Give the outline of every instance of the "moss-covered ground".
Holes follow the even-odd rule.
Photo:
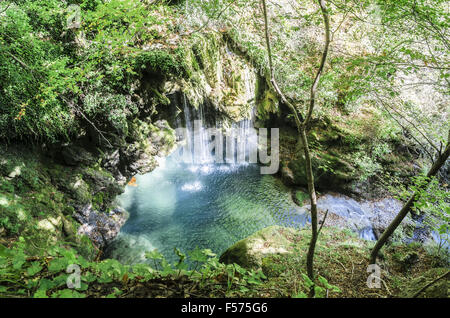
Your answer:
[[[308,295],[311,283],[305,274],[306,253],[309,240],[309,230],[305,229],[292,239],[293,253],[268,256],[263,259],[262,268],[245,269],[236,264],[225,265],[219,262],[216,256],[209,251],[196,250],[186,255],[176,250],[180,260],[177,264],[167,264],[158,252],[147,253],[148,263],[131,266],[125,266],[112,259],[101,260],[97,259],[89,261],[67,245],[57,244],[45,252],[28,253],[25,241],[21,237],[15,244],[0,245],[0,295],[6,297],[304,297]],[[420,245],[391,245],[385,250],[383,259],[380,263],[381,271],[381,279],[379,288],[369,288],[367,282],[370,274],[368,256],[371,243],[360,239],[350,232],[329,228],[323,228],[317,246],[315,260],[316,284],[316,297],[410,297],[422,288],[447,271],[440,259],[429,254]],[[418,297],[448,297],[447,290],[437,284],[429,293],[426,289]],[[67,288],[67,281],[77,284],[71,277],[77,270],[65,271],[72,264],[76,264],[80,274],[80,285],[73,288]],[[189,271],[184,262],[187,256],[198,265]],[[447,284],[445,277],[441,282]]]

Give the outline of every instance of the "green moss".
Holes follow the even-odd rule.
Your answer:
[[[262,270],[267,277],[278,277],[283,274],[286,270],[287,269],[286,265],[283,261],[283,257],[279,255],[269,255],[271,256],[263,257],[262,260],[262,267],[261,265]]]
[[[306,193],[302,191],[296,191],[295,194],[297,200],[297,204],[300,206],[302,206],[304,201],[309,199],[309,195]]]
[[[92,199],[93,208],[96,209],[101,209],[101,208],[103,205],[103,200],[104,196],[103,192],[98,192],[100,193],[95,194]]]
[[[196,63],[198,64],[198,70],[200,70],[205,74],[207,82],[210,86],[214,88],[219,83],[217,78],[220,56],[220,47],[221,39],[219,34],[213,33],[208,33],[204,34],[195,34],[194,41],[192,47],[193,56]],[[197,69],[195,66],[194,69]]]
[[[114,178],[110,172],[104,169],[97,166],[98,167],[93,167],[83,168],[82,173],[83,178],[89,186],[89,200],[92,204],[94,208],[99,210],[106,211],[110,210],[110,205],[117,195],[119,195],[123,191],[122,187],[117,184]]]
[[[4,177],[0,178],[0,193],[14,193],[14,186],[12,182],[5,179],[6,178],[2,178]]]
[[[183,73],[183,68],[181,63],[176,57],[176,55],[172,54],[168,51],[164,50],[153,50],[144,52],[137,56],[135,60],[135,68],[140,71],[144,70],[149,73],[158,75],[159,76],[168,76],[172,75],[177,76],[181,76]]]
[[[29,218],[29,216],[24,206],[18,202],[18,201],[12,194],[6,193],[0,194],[0,226],[6,231],[5,235],[15,235],[19,233],[24,229]]]
[[[227,264],[234,263],[236,263],[245,268],[249,268],[255,265],[253,261],[248,257],[247,252],[248,250],[246,241],[243,240],[236,243],[231,247],[221,256],[220,261]]]
[[[272,226],[265,228],[242,240],[237,242],[225,251],[220,258],[220,261],[227,264],[235,263],[245,268],[261,268],[262,264],[262,259],[268,255],[290,253],[291,251],[291,245],[298,233],[297,231],[291,228],[286,228],[279,226]]]
[[[260,120],[267,120],[270,118],[270,114],[274,114],[278,112],[278,99],[274,92],[268,89],[266,89],[261,97],[258,102],[257,111],[257,115]]]
[[[194,34],[184,56],[186,60],[186,64],[190,65],[189,70],[191,74],[188,81],[182,82],[182,89],[191,105],[196,108],[205,102],[207,97],[224,116],[223,121],[231,120],[238,121],[244,118],[249,118],[254,96],[249,96],[248,91],[248,83],[256,84],[256,74],[254,74],[253,69],[246,61],[241,59],[237,54],[231,53],[222,35],[215,32],[207,33],[198,33]]]
[[[400,287],[401,292],[399,297],[412,297],[424,287],[435,280],[443,275],[448,272],[448,268],[433,268],[417,277],[411,280],[411,279],[406,280]],[[442,278],[427,288],[418,295],[419,298],[449,298],[448,279],[448,274],[447,277]]]
[[[147,138],[150,134],[153,127],[152,125],[141,120],[136,118],[137,119],[135,119],[129,123],[129,138],[136,141],[143,143]]]
[[[5,237],[14,240],[21,236],[25,238],[26,245],[30,253],[47,249],[58,241],[68,242],[77,248],[86,252],[90,249],[82,239],[76,236],[76,229],[80,225],[71,218],[74,212],[73,204],[89,203],[93,199],[98,206],[117,195],[109,191],[110,197],[104,196],[101,192],[93,197],[91,191],[98,190],[99,184],[94,180],[112,180],[111,174],[95,167],[75,168],[66,167],[53,163],[46,158],[41,161],[37,152],[21,150],[11,147],[6,151],[0,146],[0,162],[16,162],[24,165],[20,173],[11,178],[0,176],[0,238]],[[6,173],[8,169],[3,166],[2,174]]]
[[[165,95],[160,93],[158,89],[152,88],[152,91],[157,100],[158,105],[166,105],[166,106],[170,104],[170,101]]]

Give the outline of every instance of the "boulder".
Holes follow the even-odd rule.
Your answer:
[[[220,262],[228,264],[236,263],[245,268],[253,268],[257,269],[262,267],[263,258],[271,255],[291,253],[293,248],[293,244],[295,240],[300,234],[297,230],[279,226],[272,226],[263,229],[240,241],[239,241],[225,251],[220,258]]]
[[[7,179],[11,180],[12,179],[16,177],[16,176],[20,176],[22,167],[23,167],[23,163],[22,165],[15,166],[13,170],[8,174]]]
[[[70,166],[77,166],[81,164],[88,164],[92,163],[96,160],[93,155],[84,148],[79,146],[74,145],[71,145],[64,147],[61,152],[62,158],[63,156],[64,163]]]
[[[362,208],[366,211],[370,211],[370,220],[372,224],[373,230],[376,237],[378,239],[389,225],[401,209],[402,207],[402,203],[396,199],[390,198],[385,198],[375,201],[366,201],[362,203]]]
[[[119,207],[107,213],[103,213],[92,209],[90,204],[85,206],[82,210],[74,214],[74,218],[82,225],[78,228],[77,235],[87,235],[96,246],[100,248],[104,247],[117,236],[122,226],[128,218],[129,214],[123,209]]]
[[[317,198],[317,206],[319,222],[320,225],[323,220],[328,210],[328,213],[324,225],[335,227],[342,229],[349,229],[357,233],[364,238],[371,240],[375,239],[375,238],[372,232],[372,226],[370,220],[370,211],[364,210],[359,202],[347,196],[335,193],[328,193]],[[297,214],[310,214],[310,204],[306,204],[297,210]]]
[[[345,192],[353,192],[351,189],[351,184],[357,179],[356,170],[350,163],[336,156],[321,151],[317,156],[312,157],[311,161],[313,173],[316,176],[315,181],[318,188],[333,190],[341,190]],[[306,162],[303,156],[300,157],[288,163],[288,167],[292,172],[294,177],[293,181],[295,185],[306,187],[307,185],[307,179],[305,167]]]
[[[64,185],[64,189],[67,189],[67,193],[76,201],[77,205],[82,205],[88,203],[91,199],[91,195],[90,191],[89,186],[81,177],[82,176],[76,175],[78,176],[70,176],[70,179],[66,180],[62,179],[62,182],[68,182]]]
[[[38,222],[37,227],[41,230],[54,231],[62,225],[61,217],[54,218],[56,217],[50,217],[46,219],[44,219]]]

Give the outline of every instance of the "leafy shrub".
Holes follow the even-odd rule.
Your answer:
[[[0,24],[0,79],[2,94],[0,94],[0,138],[9,140],[20,139],[34,139],[47,141],[68,140],[79,130],[81,124],[85,125],[83,116],[80,112],[85,111],[88,118],[97,125],[104,121],[118,131],[126,131],[126,117],[137,113],[136,105],[129,100],[133,92],[132,84],[139,72],[143,72],[143,68],[166,75],[178,76],[184,74],[183,64],[179,62],[182,50],[157,49],[146,52],[140,48],[163,35],[153,27],[165,24],[172,9],[166,6],[161,15],[158,11],[158,5],[152,6],[139,1],[127,1],[115,0],[109,1],[91,0],[63,2],[55,0],[24,0],[17,4],[13,1],[5,1],[1,3],[2,17]],[[81,25],[79,29],[68,29],[66,24],[69,12],[68,6],[71,2],[81,6]]]
[[[361,182],[366,180],[377,173],[382,169],[381,165],[372,158],[368,156],[364,153],[363,152],[359,152],[355,154],[355,158],[353,160],[358,166],[359,167],[361,172],[360,178]]]
[[[127,135],[128,133],[128,128],[127,117],[134,115],[138,112],[137,105],[131,101],[129,97],[111,92],[111,90],[100,87],[100,83],[97,83],[93,89],[83,98],[83,108],[86,114],[96,122],[113,128],[118,132]]]
[[[137,69],[145,70],[150,73],[155,74],[181,75],[183,71],[180,62],[176,61],[173,55],[166,51],[158,50],[152,51],[144,52],[137,56],[135,65]]]
[[[93,286],[104,286],[103,297],[117,297],[121,295],[121,291],[114,287],[112,293],[107,292],[109,284],[126,284],[136,282],[148,282],[163,277],[170,279],[174,279],[184,276],[200,287],[216,282],[219,286],[221,281],[225,280],[227,293],[246,293],[254,286],[261,285],[266,278],[262,271],[247,270],[236,264],[226,265],[219,262],[215,255],[209,250],[196,249],[188,254],[191,260],[198,265],[192,270],[187,270],[187,256],[175,248],[175,252],[180,260],[174,264],[169,264],[157,250],[146,253],[146,258],[158,261],[160,265],[154,265],[158,270],[147,264],[139,264],[132,266],[124,265],[113,259],[108,259],[101,261],[89,261],[78,254],[76,250],[58,244],[48,249],[44,254],[39,256],[27,254],[25,240],[21,237],[11,249],[0,245],[0,295],[15,295],[28,294],[38,298],[85,297],[94,291],[89,288]],[[72,289],[67,287],[67,282],[69,275],[67,270],[72,264],[80,267],[80,286]]]

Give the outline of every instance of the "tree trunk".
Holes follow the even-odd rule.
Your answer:
[[[307,179],[308,189],[310,199],[311,213],[311,220],[312,234],[308,251],[307,258],[307,272],[308,276],[312,281],[314,278],[314,274],[313,265],[315,249],[316,244],[318,235],[317,228],[318,223],[317,218],[317,201],[314,183],[314,179],[311,162],[311,157],[306,133],[306,129],[304,127],[301,129],[300,138],[303,146],[305,158],[305,167]]]
[[[376,259],[380,250],[400,224],[410,211],[417,197],[418,193],[416,190],[411,196],[394,219],[389,225],[378,240],[376,244],[372,250],[370,258],[370,263],[375,265]],[[427,174],[429,178],[436,175],[439,170],[444,164],[448,158],[450,153],[450,142],[447,142],[444,152],[440,154]],[[425,187],[426,185],[422,186]]]
[[[303,146],[306,164],[305,167],[311,206],[311,219],[312,235],[307,256],[307,269],[308,277],[314,282],[314,274],[313,265],[315,249],[318,236],[317,227],[318,220],[317,219],[317,199],[314,184],[314,180],[311,162],[311,158],[306,133],[307,126],[310,121],[315,104],[317,88],[323,71],[325,66],[328,54],[330,42],[330,26],[327,8],[326,9],[325,0],[318,0],[323,16],[325,33],[325,43],[319,68],[317,71],[314,81],[311,87],[311,92],[310,103],[306,117],[300,131],[300,136]],[[314,288],[311,291],[311,296],[314,296]]]
[[[315,76],[311,89],[310,103],[306,113],[306,117],[304,121],[294,105],[288,101],[278,86],[274,76],[268,24],[268,16],[267,12],[266,1],[262,0],[262,4],[265,24],[265,35],[267,47],[270,73],[271,79],[271,83],[276,92],[281,99],[291,110],[294,116],[298,131],[298,141],[302,144],[306,163],[305,168],[307,179],[308,189],[311,205],[311,215],[312,235],[307,256],[307,272],[310,279],[314,282],[314,277],[313,264],[315,248],[318,236],[317,225],[317,201],[314,183],[314,179],[311,162],[311,156],[307,138],[306,130],[312,115],[315,104],[315,97],[318,85],[326,62],[329,49],[330,39],[330,26],[327,8],[326,9],[325,0],[317,0],[321,9],[325,26],[325,44],[321,59],[320,65]],[[314,287],[311,290],[311,296],[314,296]]]

